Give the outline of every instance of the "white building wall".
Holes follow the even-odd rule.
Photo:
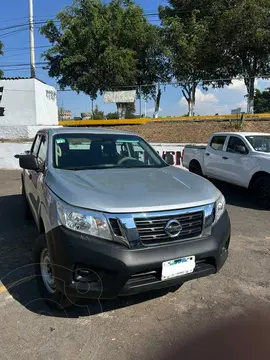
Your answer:
[[[35,79],[19,79],[15,80],[3,79],[0,82],[0,88],[4,88],[0,97],[0,107],[4,109],[4,116],[0,116],[0,139],[32,139],[40,128],[58,126],[57,94],[55,88]]]
[[[1,137],[1,126],[24,125],[36,125],[35,91],[34,84],[36,80],[32,79],[8,80],[0,80],[0,87],[4,87],[1,102],[0,107],[5,107],[4,116],[0,116],[0,139]]]
[[[31,149],[32,144],[31,142],[19,143],[10,142],[2,143],[0,141],[0,169],[5,169],[9,170],[20,169],[19,164],[19,160],[15,158],[14,159],[14,155],[23,153]]]

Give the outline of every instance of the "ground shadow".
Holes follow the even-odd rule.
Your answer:
[[[252,196],[251,192],[244,188],[234,185],[220,181],[212,179],[209,180],[222,192],[226,199],[226,203],[230,205],[239,207],[252,209],[257,210],[266,210],[257,204]]]
[[[54,311],[47,306],[39,294],[35,277],[34,268],[32,261],[32,250],[38,234],[34,221],[26,221],[24,220],[22,195],[0,196],[0,215],[1,219],[0,236],[0,280],[12,297],[29,310],[38,314],[48,316],[76,318],[83,316],[93,315],[134,305],[138,303],[145,302],[155,298],[163,296],[174,289],[160,290],[144,293],[130,297],[123,297],[113,300],[104,300],[100,301],[94,300],[81,300],[75,305],[65,312]]]

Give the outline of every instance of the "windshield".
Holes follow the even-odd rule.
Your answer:
[[[136,136],[128,135],[94,134],[76,133],[74,134],[71,133],[67,134],[59,134],[54,136],[53,157],[54,168],[72,170],[97,169],[122,168],[136,168],[165,167],[167,165],[153,149],[141,138]]]
[[[249,142],[253,148],[255,150],[259,152],[265,152],[270,153],[270,135],[262,135],[258,136],[248,136],[246,137]]]

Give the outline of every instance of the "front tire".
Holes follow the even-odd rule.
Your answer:
[[[45,234],[41,234],[37,239],[36,244],[33,255],[35,266],[35,270],[37,281],[38,286],[41,297],[51,308],[58,310],[63,310],[75,304],[74,299],[69,298],[63,293],[58,290],[55,284],[52,272],[52,266],[51,259],[46,240]]]
[[[253,195],[258,204],[264,208],[269,209],[270,209],[270,176],[265,175],[267,176],[262,176],[257,179],[252,186]]]

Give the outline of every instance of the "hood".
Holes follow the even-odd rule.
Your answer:
[[[54,169],[49,170],[46,177],[46,183],[49,187],[57,196],[70,205],[88,209],[112,213],[123,213],[152,211],[171,210],[193,207],[214,203],[217,199],[219,191],[208,181],[200,177],[183,170],[173,167],[164,167],[166,168],[134,169],[114,169],[73,171]]]

